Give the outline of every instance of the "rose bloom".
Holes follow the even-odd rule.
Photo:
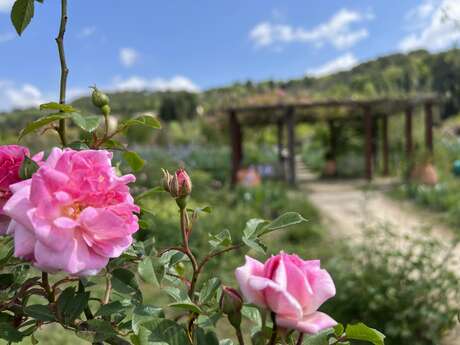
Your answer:
[[[20,181],[19,173],[21,165],[24,160],[24,157],[30,155],[28,148],[17,145],[5,145],[0,147],[0,235],[5,234],[9,224],[10,218],[4,214],[3,207],[12,194],[9,187],[14,184]],[[40,161],[43,156],[43,152],[33,157],[34,161]]]
[[[112,154],[104,150],[97,151],[93,150],[78,151],[54,148],[46,161],[30,179],[11,186],[13,194],[4,207],[4,212],[12,218],[8,232],[14,234],[15,256],[31,260],[36,267],[44,271],[51,272],[62,270],[72,275],[93,275],[107,265],[109,258],[119,257],[132,243],[132,234],[138,230],[138,219],[134,212],[139,212],[139,207],[135,205],[127,184],[135,181],[134,175],[117,176],[111,164]]]
[[[319,307],[327,300],[335,295],[336,291],[334,283],[328,272],[320,267],[320,260],[314,260],[305,261],[295,255],[281,253],[272,257],[263,264],[247,255],[245,265],[236,269],[236,276],[242,292],[248,302],[270,310],[276,314],[276,321],[278,326],[288,329],[295,329],[303,333],[314,334],[336,325],[336,321],[326,314],[318,311]]]

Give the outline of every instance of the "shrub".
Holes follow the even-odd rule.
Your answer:
[[[459,311],[460,280],[453,268],[453,260],[450,255],[450,250],[439,242],[428,237],[403,236],[395,234],[387,225],[369,229],[362,243],[345,245],[327,265],[338,287],[337,297],[326,306],[325,310],[335,317],[350,322],[364,318],[370,325],[379,327],[387,336],[386,344],[393,345],[405,344],[418,345],[428,345],[437,344],[445,332],[456,323],[456,317]]]

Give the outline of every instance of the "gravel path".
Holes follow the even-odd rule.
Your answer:
[[[454,232],[449,228],[436,222],[436,216],[429,212],[422,212],[409,203],[396,201],[386,196],[382,189],[388,186],[389,180],[377,180],[373,189],[366,188],[366,182],[362,180],[318,180],[304,168],[299,161],[298,176],[301,187],[307,191],[308,198],[320,212],[333,235],[359,235],[363,230],[363,224],[390,224],[394,227],[397,227],[401,234],[419,232],[425,236],[432,236],[449,245],[453,243],[455,239]],[[444,339],[442,345],[460,345],[460,325]],[[460,272],[460,245],[458,245],[453,253],[459,260],[457,266]]]

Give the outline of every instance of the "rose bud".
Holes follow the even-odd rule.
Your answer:
[[[192,184],[190,178],[187,173],[184,169],[178,169],[175,173],[171,178],[169,182],[169,190],[171,195],[177,199],[186,197],[191,193],[192,189]]]
[[[111,111],[111,110],[110,106],[106,104],[107,105],[102,106],[101,108],[103,115],[107,116],[110,115]]]
[[[224,286],[223,289],[219,304],[220,308],[223,313],[228,315],[240,312],[242,308],[243,304],[243,300],[241,296],[237,290],[233,288]]]
[[[93,88],[92,97],[92,101],[95,106],[101,108],[109,104],[109,97],[94,86]]]

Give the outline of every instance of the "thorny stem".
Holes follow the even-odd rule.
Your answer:
[[[61,17],[59,31],[58,35],[55,40],[57,44],[58,49],[61,68],[60,87],[60,93],[59,100],[60,104],[65,104],[66,100],[67,77],[69,72],[66,62],[65,52],[64,47],[64,37],[68,18],[67,11],[67,0],[61,0]],[[57,130],[59,134],[60,139],[63,146],[67,146],[66,133],[66,126],[65,119],[61,119],[59,122],[59,126]]]
[[[304,337],[304,333],[300,333],[299,336],[298,341],[297,339],[296,345],[301,345],[303,341]]]
[[[236,330],[236,334],[238,339],[239,345],[245,345],[244,339],[242,334],[241,327],[239,327],[234,330]]]
[[[103,304],[107,304],[109,303],[112,290],[112,286],[111,277],[109,273],[107,273],[106,276],[106,287],[104,297],[102,303]]]
[[[189,232],[188,225],[189,223],[186,208],[180,208],[180,225],[182,234],[183,242],[183,247],[184,253],[188,256],[191,261],[193,272],[192,278],[189,291],[189,296],[193,301],[194,297],[194,292],[197,281],[198,275],[199,275],[198,264],[195,257],[191,251],[189,244]]]
[[[48,273],[46,272],[42,272],[42,286],[46,293],[48,299],[50,303],[53,303],[54,301],[54,296],[49,284]]]
[[[276,344],[277,334],[278,332],[276,320],[276,315],[273,311],[271,314],[272,324],[273,322],[272,334],[270,339],[267,345],[274,345]]]

